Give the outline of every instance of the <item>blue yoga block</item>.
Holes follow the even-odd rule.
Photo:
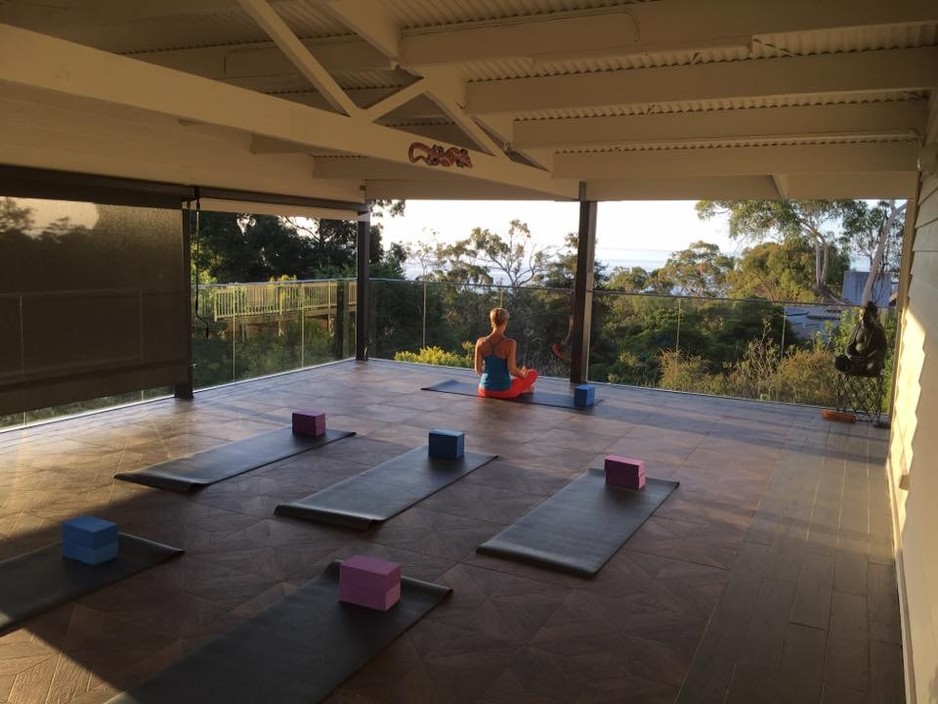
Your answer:
[[[62,553],[63,557],[91,565],[97,565],[115,559],[118,555],[119,543],[115,540],[114,542],[95,548],[67,543],[62,543]]]
[[[118,531],[117,524],[106,520],[87,515],[64,521],[61,525],[61,536],[63,545],[73,545],[88,548],[98,548],[112,544],[116,544],[118,540]]]
[[[588,407],[594,405],[595,401],[595,386],[588,384],[583,384],[574,388],[574,405],[577,407]]]
[[[430,431],[429,437],[428,454],[431,456],[456,459],[460,458],[464,456],[464,444],[465,432],[442,429],[435,429]]]

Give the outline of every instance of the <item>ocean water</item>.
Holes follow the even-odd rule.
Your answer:
[[[606,265],[606,273],[611,274],[617,268],[641,267],[649,271],[662,267],[672,252],[668,250],[624,250],[620,249],[610,252],[604,252],[598,249],[595,257],[596,261]],[[405,276],[409,279],[414,279],[421,275],[422,271],[417,262],[407,261],[404,266]]]

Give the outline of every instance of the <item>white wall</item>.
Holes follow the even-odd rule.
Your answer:
[[[938,703],[938,174],[923,174],[915,226],[908,304],[903,313],[889,460],[895,527],[906,668],[907,698],[910,703]],[[931,103],[928,143],[938,143],[938,101],[934,96]]]

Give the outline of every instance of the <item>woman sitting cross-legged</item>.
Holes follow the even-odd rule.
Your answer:
[[[489,314],[492,330],[489,336],[478,338],[475,349],[475,371],[481,375],[478,391],[479,396],[507,399],[531,392],[538,377],[537,370],[529,370],[516,366],[516,340],[505,336],[509,315],[508,310],[501,308],[493,308]]]

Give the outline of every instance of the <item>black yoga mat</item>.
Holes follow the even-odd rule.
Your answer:
[[[154,465],[139,471],[115,474],[116,478],[157,488],[181,492],[190,492],[263,466],[307,451],[353,435],[354,432],[328,429],[324,435],[316,437],[294,434],[291,428],[283,428],[262,433],[243,440],[230,443],[185,457]]]
[[[525,404],[537,405],[566,408],[571,408],[577,410],[587,410],[593,406],[581,407],[575,406],[573,393],[567,394],[554,393],[536,390],[530,394],[524,394],[511,399],[493,399]],[[448,380],[434,385],[421,388],[425,390],[469,396],[480,398],[477,392],[478,384],[456,380]],[[593,405],[600,403],[602,399],[596,399]]]
[[[500,533],[477,548],[477,552],[539,565],[582,576],[594,576],[608,560],[673,491],[678,486],[678,482],[646,478],[646,487],[639,491],[606,487],[603,469],[591,469],[530,511]]]
[[[468,452],[461,459],[447,459],[428,456],[427,446],[423,446],[410,451],[300,500],[276,506],[276,514],[366,531],[377,522],[384,521],[494,459],[497,455]]]
[[[181,554],[183,550],[122,533],[119,536],[119,553],[116,559],[100,565],[88,565],[61,557],[61,543],[56,543],[10,559],[0,562],[0,632],[38,613],[86,594],[160,563],[171,557]]]
[[[307,704],[320,701],[439,603],[451,591],[448,587],[403,577],[401,601],[386,613],[338,602],[339,565],[336,561],[321,575],[261,613],[215,639],[138,687],[109,700],[108,704],[255,704],[262,702],[281,704]]]

